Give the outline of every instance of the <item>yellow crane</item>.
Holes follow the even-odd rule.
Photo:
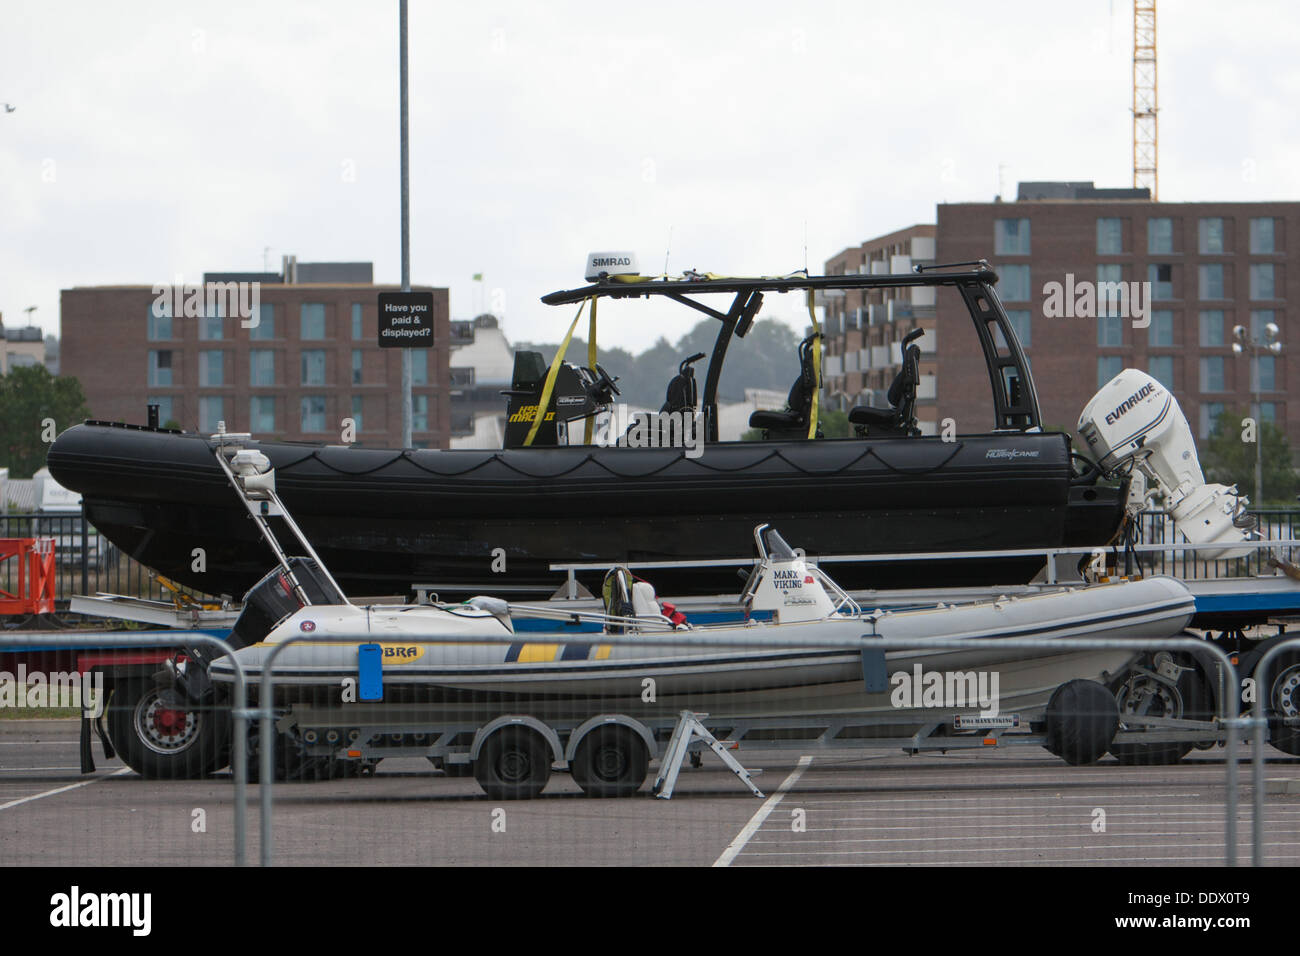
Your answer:
[[[1137,188],[1145,186],[1149,188],[1152,200],[1158,200],[1158,181],[1157,162],[1158,146],[1157,123],[1158,99],[1156,46],[1156,0],[1134,0],[1133,61],[1133,186]]]

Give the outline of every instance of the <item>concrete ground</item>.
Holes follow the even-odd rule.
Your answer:
[[[1223,751],[1199,752],[1173,768],[1128,768],[1109,759],[1094,767],[1070,767],[1041,750],[1025,747],[966,754],[908,756],[888,752],[738,753],[767,797],[758,800],[708,753],[700,770],[684,770],[672,801],[642,793],[631,799],[593,800],[583,796],[566,774],[556,773],[540,800],[500,803],[484,797],[474,780],[446,778],[421,760],[385,760],[373,778],[275,785],[274,862],[301,865],[782,865],[1219,865],[1225,860]],[[0,860],[6,865],[224,865],[233,862],[233,791],[229,774],[202,781],[149,782],[96,752],[97,773],[80,775],[76,721],[0,721]],[[1288,865],[1300,863],[1300,762],[1270,751],[1267,779],[1294,781],[1297,793],[1266,796],[1266,863]],[[1248,862],[1251,854],[1250,767],[1240,765],[1239,860]],[[247,853],[251,863],[259,859],[257,789],[249,788]]]

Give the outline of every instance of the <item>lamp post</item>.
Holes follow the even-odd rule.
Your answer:
[[[1282,343],[1278,340],[1279,328],[1275,323],[1269,322],[1263,328],[1258,338],[1251,338],[1244,326],[1240,325],[1235,326],[1233,331],[1234,341],[1231,348],[1235,354],[1243,354],[1246,350],[1250,351],[1252,359],[1251,367],[1252,371],[1254,403],[1253,416],[1256,424],[1255,501],[1256,508],[1262,507],[1262,427],[1260,393],[1259,354],[1264,351],[1276,356],[1282,352]]]

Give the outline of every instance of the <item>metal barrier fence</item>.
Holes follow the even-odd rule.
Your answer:
[[[230,655],[234,664],[235,680],[235,699],[232,711],[234,726],[231,757],[234,788],[234,862],[237,867],[246,864],[247,738],[247,721],[252,714],[247,710],[247,685],[243,668],[233,654],[233,647],[224,640],[207,634],[191,632],[184,637],[187,644],[211,647],[220,653]],[[138,632],[124,635],[65,634],[42,634],[40,642],[43,647],[58,649],[167,647],[176,647],[177,641],[175,634]],[[31,635],[16,633],[0,634],[0,650],[20,650],[31,644]]]
[[[1142,554],[1141,563],[1146,573],[1170,575],[1189,580],[1253,576],[1272,572],[1267,563],[1269,555],[1260,549],[1242,558],[1223,560],[1198,559],[1195,551],[1183,550],[1169,553],[1155,551]],[[1258,521],[1258,529],[1263,538],[1274,541],[1294,540],[1300,532],[1300,510],[1263,509],[1249,511]],[[1183,537],[1173,519],[1164,511],[1143,511],[1138,516],[1138,540],[1143,545],[1175,545]],[[1285,556],[1292,559],[1292,550],[1288,548]]]
[[[1239,717],[1240,683],[1230,656],[1215,645],[1199,639],[1179,637],[1156,640],[1113,638],[934,638],[894,639],[865,636],[856,640],[824,638],[802,642],[800,646],[864,651],[912,650],[927,649],[1092,650],[1109,649],[1139,652],[1157,650],[1208,652],[1219,660],[1226,678],[1224,686],[1235,690],[1223,696],[1217,721],[1227,731],[1225,745],[1225,865],[1236,866],[1238,784],[1237,735],[1257,722]],[[275,715],[265,703],[273,700],[275,662],[281,652],[294,643],[372,642],[376,634],[337,634],[327,637],[293,634],[273,648],[262,664],[258,709],[248,713],[260,717],[261,789],[261,865],[273,865],[273,772],[276,735],[271,732]],[[671,643],[697,647],[788,648],[789,638],[748,635],[744,638],[688,632],[672,632]],[[645,643],[641,636],[577,633],[564,635],[565,643],[595,645]],[[1257,866],[1261,859],[1262,786],[1257,784],[1253,797],[1254,836],[1253,861]],[[517,637],[477,637],[458,635],[457,643],[512,644]],[[1262,745],[1254,757],[1262,762]],[[1256,779],[1262,779],[1262,770],[1256,770]]]
[[[58,610],[66,610],[73,594],[90,595],[103,592],[153,600],[170,600],[171,596],[148,568],[128,556],[92,527],[80,512],[74,513],[43,513],[19,515],[0,515],[0,538],[24,538],[47,537],[55,540],[55,600]],[[11,562],[0,563],[0,589],[12,591],[16,582],[16,571]],[[181,592],[193,596],[200,592],[181,587]]]

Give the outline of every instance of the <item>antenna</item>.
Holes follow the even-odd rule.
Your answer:
[[[808,254],[807,250],[808,246],[807,239],[808,232],[807,227],[807,221],[805,217],[803,224],[804,228],[804,243],[803,247],[804,255],[804,272],[805,276],[808,275]]]
[[[671,241],[673,226],[670,224],[668,239],[665,255],[665,262],[663,274],[666,278],[668,275],[668,270]]]

